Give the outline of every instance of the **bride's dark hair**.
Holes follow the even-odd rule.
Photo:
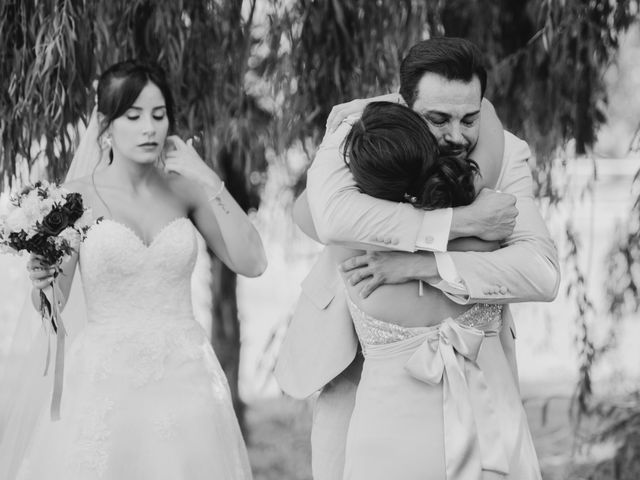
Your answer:
[[[108,68],[99,78],[97,92],[98,102],[97,109],[104,117],[99,136],[102,136],[112,122],[123,115],[133,104],[148,83],[152,83],[159,88],[165,100],[166,112],[169,123],[169,133],[174,130],[175,122],[173,98],[164,72],[157,64],[135,60],[127,60],[116,64]],[[112,152],[109,159],[112,160]]]
[[[373,102],[366,107],[360,119],[353,126],[344,143],[344,157],[361,192],[374,197],[397,202],[411,202],[416,208],[433,209],[471,204],[475,196],[474,180],[479,171],[477,165],[473,160],[439,156],[437,142],[423,118],[417,113],[405,106],[389,102]]]

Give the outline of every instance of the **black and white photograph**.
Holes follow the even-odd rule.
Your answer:
[[[0,0],[0,480],[637,480],[640,476],[640,0]]]

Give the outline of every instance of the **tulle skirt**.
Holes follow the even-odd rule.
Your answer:
[[[14,471],[18,480],[64,479],[69,480],[147,480],[250,479],[251,475],[246,449],[232,406],[227,380],[201,326],[191,318],[167,322],[150,322],[128,326],[126,322],[117,324],[90,324],[79,335],[67,353],[65,378],[60,421],[52,421],[49,412],[50,392],[40,401],[42,405],[25,452],[11,452],[12,436],[19,434],[20,417],[12,418],[0,454],[6,457],[0,461],[12,465],[5,471]],[[15,454],[20,458],[5,458]]]
[[[522,403],[498,337],[484,337],[476,363],[448,350],[451,356],[438,354],[438,340],[441,349],[449,349],[449,343],[439,339],[439,327],[434,327],[431,332],[393,343],[368,346],[347,440],[344,479],[349,480],[485,480],[492,479],[539,480],[541,475]]]

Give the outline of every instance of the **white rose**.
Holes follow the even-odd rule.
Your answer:
[[[7,229],[11,232],[18,232],[22,230],[27,231],[31,227],[31,223],[22,208],[18,208],[9,213],[6,219],[6,225]]]
[[[54,186],[46,180],[40,180],[40,185],[39,190],[43,190],[48,196],[50,191]]]
[[[27,239],[30,239],[38,233],[38,231],[35,226],[35,225],[32,224],[25,230],[27,234]]]
[[[14,255],[18,253],[12,248],[7,245],[0,243],[0,254],[12,254]]]
[[[20,207],[24,212],[26,216],[30,218],[34,216],[35,214],[39,214],[40,206],[40,199],[31,193],[24,197],[21,201]]]
[[[53,208],[55,201],[55,200],[51,198],[47,198],[42,200],[41,200],[39,204],[39,213],[41,216],[43,218],[50,213]]]
[[[21,203],[22,206],[26,202],[38,203],[41,199],[40,195],[39,194],[39,189],[35,188],[31,190],[22,198]]]
[[[8,199],[4,199],[0,197],[0,219],[7,216],[9,212],[16,208],[12,203]]]
[[[36,221],[41,221],[45,216],[49,214],[53,207],[55,200],[49,197],[43,199],[38,194],[38,190],[34,189],[21,200],[21,207],[25,212],[25,214],[34,225]]]
[[[57,188],[52,188],[49,193],[49,197],[53,202],[57,203],[64,204],[66,200],[65,199],[64,197],[70,193],[69,191],[61,187]]]
[[[57,249],[61,249],[68,241],[60,235],[53,237],[53,242],[55,246]]]
[[[92,210],[88,208],[84,212],[82,216],[75,222],[75,227],[79,229],[85,228],[86,227],[90,227],[94,222],[94,220]]]
[[[61,246],[58,242],[62,240],[68,242],[71,248],[77,251],[80,245],[81,240],[81,236],[79,232],[75,228],[71,227],[67,227],[66,229],[61,232],[55,240],[57,246]]]

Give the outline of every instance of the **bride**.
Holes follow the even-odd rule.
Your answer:
[[[97,117],[92,119],[79,151],[72,164],[65,189],[80,193],[95,217],[104,218],[92,226],[79,251],[64,262],[56,283],[64,300],[68,298],[77,265],[82,279],[87,312],[86,325],[67,349],[60,421],[51,420],[48,409],[49,393],[37,400],[25,396],[39,405],[32,420],[18,408],[11,414],[0,443],[0,477],[4,479],[83,479],[140,480],[249,479],[251,474],[247,453],[231,403],[227,381],[202,327],[195,321],[191,305],[190,281],[197,253],[196,231],[201,234],[209,248],[233,271],[249,277],[259,276],[267,266],[260,236],[214,172],[205,165],[193,148],[176,136],[168,136],[174,128],[174,104],[164,74],[158,67],[130,60],[111,66],[99,79]],[[40,290],[52,282],[53,269],[34,256],[27,264],[34,287],[32,297],[37,308]],[[88,154],[99,141],[105,156]]]

